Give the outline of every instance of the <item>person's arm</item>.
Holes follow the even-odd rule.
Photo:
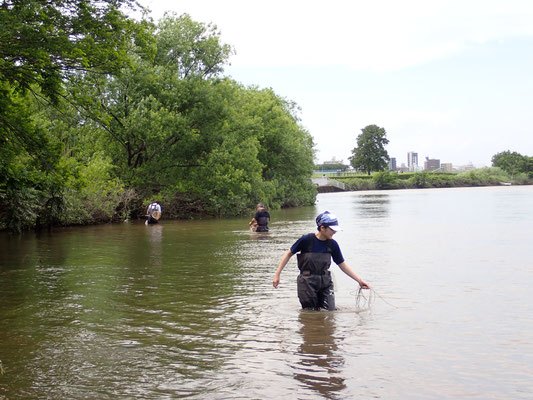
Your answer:
[[[359,283],[360,287],[364,289],[370,289],[370,286],[360,277],[356,274],[354,270],[350,267],[343,261],[342,263],[338,264],[339,268],[346,274]]]
[[[249,222],[249,225],[256,224],[257,222],[255,218],[251,218],[253,219]]]
[[[282,271],[286,265],[293,254],[290,249],[282,256],[282,258],[276,271],[273,280],[273,285],[276,289],[278,287],[280,280],[280,275]]]

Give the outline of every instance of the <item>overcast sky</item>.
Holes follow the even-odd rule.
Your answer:
[[[492,155],[509,149],[533,157],[533,1],[527,0],[411,0],[335,1],[293,0],[258,2],[247,0],[192,0],[188,1],[140,0],[141,4],[151,9],[153,19],[158,20],[166,10],[180,14],[187,13],[196,21],[215,24],[221,33],[222,41],[233,46],[236,50],[225,73],[240,83],[272,89],[279,95],[297,103],[301,109],[301,123],[315,139],[318,163],[335,158],[347,163],[362,128],[372,123],[385,129],[390,142],[386,149],[391,157],[396,157],[398,165],[406,163],[408,151],[418,152],[420,166],[427,156],[459,166],[472,163],[477,167],[490,166]]]

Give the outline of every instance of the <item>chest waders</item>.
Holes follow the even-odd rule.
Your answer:
[[[327,253],[312,253],[313,239],[314,234],[309,234],[309,246],[306,252],[302,252],[296,256],[300,273],[297,279],[297,289],[298,295],[302,308],[335,310],[334,287],[329,268],[331,264],[331,240],[327,240]]]
[[[265,216],[260,216],[257,221],[258,225],[256,232],[268,232],[268,226],[269,218]]]

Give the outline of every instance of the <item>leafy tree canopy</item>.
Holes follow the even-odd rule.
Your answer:
[[[382,171],[386,169],[389,158],[388,154],[384,147],[390,142],[386,137],[386,132],[384,128],[381,128],[376,125],[369,125],[363,129],[361,134],[357,138],[357,146],[352,151],[352,156],[350,159],[351,164],[355,169],[366,172],[370,175],[371,172],[376,171]]]
[[[55,100],[61,90],[63,79],[68,75],[79,71],[96,70],[109,73],[116,70],[122,65],[128,46],[128,39],[136,24],[120,11],[120,7],[133,5],[133,0],[102,0],[98,1],[78,0],[1,0],[0,9],[0,80],[9,82],[18,89],[30,89],[32,84],[37,83],[41,88],[43,94]]]
[[[532,177],[533,177],[533,157],[526,156],[516,152],[512,152],[508,151],[501,152],[496,154],[492,157],[492,164],[494,167],[498,167],[512,175],[515,175],[519,173],[525,173]]]
[[[215,26],[195,22],[187,15],[167,15],[156,24],[150,21],[132,22],[121,14],[118,7],[130,4],[129,0],[120,1],[64,0],[18,2],[11,0],[0,3],[0,17],[9,27],[9,32],[0,32],[0,227],[14,230],[45,224],[92,223],[126,218],[151,197],[163,201],[168,217],[189,217],[194,214],[233,215],[245,212],[260,200],[272,208],[315,203],[316,190],[310,182],[314,154],[312,137],[300,125],[295,104],[276,95],[272,90],[247,87],[221,75],[233,48],[221,42]],[[27,12],[28,26],[24,26],[24,18],[17,18],[16,12]],[[17,39],[28,29],[28,42]]]

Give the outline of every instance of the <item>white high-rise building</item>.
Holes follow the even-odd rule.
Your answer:
[[[417,171],[418,169],[418,153],[412,152],[408,152],[407,154],[407,158],[409,171]]]

